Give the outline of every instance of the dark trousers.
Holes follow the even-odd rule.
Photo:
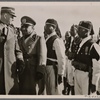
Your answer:
[[[67,81],[67,78],[65,76],[63,79],[64,86],[64,90],[62,92],[63,95],[69,95],[71,91],[71,95],[75,95],[74,86],[70,86]]]

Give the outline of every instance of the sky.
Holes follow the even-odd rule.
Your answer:
[[[59,26],[62,34],[64,36],[66,31],[69,31],[71,26],[74,24],[78,25],[80,21],[84,20],[87,21],[91,21],[93,25],[95,33],[96,34],[98,34],[99,29],[100,25],[100,2],[0,2],[0,9],[3,6],[13,7],[15,8],[15,12],[17,17],[15,18],[13,23],[15,27],[20,27],[21,22],[20,21],[21,17],[24,16],[28,16],[34,19],[36,22],[35,31],[36,29],[37,34],[42,35],[43,35],[44,26],[47,19],[52,18],[56,20],[57,20]]]

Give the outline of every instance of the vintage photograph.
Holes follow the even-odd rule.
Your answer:
[[[0,95],[6,95],[10,96],[17,95],[22,96],[20,95],[36,96],[38,95],[44,97],[48,96],[65,97],[73,97],[90,96],[99,97],[100,93],[100,20],[100,2],[0,2]]]

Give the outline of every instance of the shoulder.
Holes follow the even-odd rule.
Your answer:
[[[0,29],[1,31],[4,27],[4,24],[0,22]]]
[[[3,23],[0,23],[0,35],[1,35],[3,31],[4,25]]]
[[[10,25],[11,28],[15,28],[13,24]]]
[[[46,41],[44,37],[45,36],[39,36],[38,34],[38,39],[40,42],[41,43],[46,43]]]
[[[96,51],[100,54],[100,47],[97,43],[93,43],[93,46]]]
[[[61,45],[63,43],[61,39],[60,38],[56,38],[54,41],[54,45],[55,44]]]
[[[19,43],[22,43],[24,37],[20,37],[22,38],[18,39]]]

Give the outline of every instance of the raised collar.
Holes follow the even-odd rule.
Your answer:
[[[90,37],[92,36],[87,36],[89,37],[84,38],[80,44],[79,47],[78,52],[79,52],[84,43],[85,43],[92,38]]]
[[[54,35],[56,35],[56,32],[54,32],[49,35],[48,36],[46,40],[46,41],[51,37]]]

